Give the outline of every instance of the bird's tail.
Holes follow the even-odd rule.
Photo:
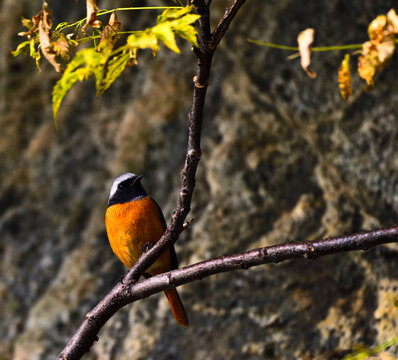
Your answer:
[[[174,288],[170,288],[172,289],[165,290],[165,294],[170,304],[171,309],[174,317],[178,324],[184,327],[189,325],[189,321],[185,309],[180,298],[176,289]]]

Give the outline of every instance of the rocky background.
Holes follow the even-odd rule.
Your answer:
[[[299,67],[299,60],[287,61],[285,52],[247,44],[246,37],[293,45],[299,32],[309,26],[316,29],[316,45],[361,43],[367,40],[367,26],[372,19],[397,5],[396,1],[363,0],[301,1],[248,0],[216,53],[206,105],[203,135],[203,156],[198,169],[198,181],[191,214],[196,220],[176,245],[181,266],[216,256],[289,241],[303,241],[397,224],[398,202],[398,70],[396,57],[377,78],[374,92],[363,93],[363,83],[354,75],[354,96],[345,103],[339,96],[337,74],[343,52],[314,54],[312,69],[319,74],[316,80],[309,79]],[[59,77],[45,62],[39,75],[31,58],[12,59],[8,51],[22,40],[15,35],[22,30],[18,17],[32,17],[41,7],[40,1],[0,0],[0,360],[52,359],[59,353],[87,313],[126,272],[109,247],[104,226],[104,216],[109,188],[115,176],[127,171],[144,174],[144,184],[163,209],[167,220],[175,207],[186,144],[187,122],[196,60],[186,44],[181,56],[163,48],[154,60],[149,52],[141,54],[139,66],[128,70],[105,95],[96,100],[92,81],[77,85],[67,97],[60,111],[61,130],[55,131],[50,104],[51,88]],[[85,359],[190,359],[340,359],[358,345],[375,346],[397,335],[398,246],[394,244],[362,252],[333,255],[313,261],[299,260],[211,277],[179,288],[192,324],[184,330],[174,321],[163,293],[122,309],[101,331],[100,338]],[[52,1],[48,1],[56,22],[84,18],[84,3]],[[152,26],[154,12],[119,14],[123,30]],[[228,1],[213,1],[213,18],[221,17]],[[131,6],[131,1],[99,1],[100,7]],[[389,359],[398,358],[398,347],[389,349]]]

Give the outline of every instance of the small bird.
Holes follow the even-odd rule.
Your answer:
[[[130,268],[134,265],[141,255],[155,244],[162,236],[166,228],[166,223],[162,212],[159,206],[146,192],[141,184],[142,175],[137,175],[130,173],[125,173],[114,180],[109,196],[105,218],[106,229],[108,237],[112,250],[124,265]],[[147,271],[146,276],[152,276],[178,268],[178,263],[174,247],[173,245],[168,250],[161,255],[151,266]],[[187,326],[189,322],[183,305],[176,289],[172,288],[164,291],[168,299],[174,317],[180,326]]]

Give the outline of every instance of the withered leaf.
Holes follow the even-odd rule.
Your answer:
[[[310,45],[311,45],[314,39],[314,29],[310,28],[309,28],[299,33],[297,40],[299,47],[300,57],[301,55],[301,66],[307,74],[308,76],[312,78],[316,78],[316,73],[312,71],[308,68],[311,63],[311,49]]]
[[[339,70],[338,77],[339,85],[342,98],[345,100],[352,94],[351,85],[351,78],[349,64],[350,58],[350,54],[346,54],[342,62],[341,66]]]
[[[65,36],[61,33],[57,40],[56,41],[51,43],[55,52],[59,56],[64,60],[67,61],[69,60],[69,56],[70,46]]]
[[[89,25],[95,28],[99,28],[101,24],[101,22],[100,21],[96,19],[97,15],[98,7],[96,3],[96,0],[86,0],[86,10],[87,14],[86,25],[85,24],[83,31],[87,25]]]
[[[28,28],[29,30],[25,32],[19,32],[18,35],[21,36],[28,36],[32,35],[38,31],[39,23],[41,16],[41,11],[40,12],[30,20],[25,18],[21,18],[22,25]]]
[[[387,19],[385,15],[379,15],[372,21],[368,27],[368,34],[370,39],[372,40],[376,40],[380,41],[382,38],[384,29],[387,23]]]
[[[359,76],[365,80],[367,84],[364,90],[368,91],[372,89],[374,85],[374,78],[377,72],[381,71],[387,64],[393,55],[395,48],[394,26],[393,24],[395,11],[390,10],[388,17],[381,15],[377,16],[370,24],[368,28],[368,32],[370,40],[364,43],[362,46],[361,54],[358,59],[358,70]]]
[[[374,85],[374,79],[376,72],[376,68],[372,63],[371,58],[360,55],[358,59],[358,72],[359,76],[365,80],[367,84],[365,88],[365,91],[369,91],[373,89]]]
[[[105,27],[101,34],[101,40],[99,44],[98,49],[106,53],[111,52],[118,38],[117,34],[120,30],[121,24],[118,20],[115,12],[111,14],[108,24]]]
[[[388,12],[387,17],[387,18],[389,29],[389,31],[395,34],[398,34],[398,16],[393,8]]]
[[[38,30],[40,45],[42,53],[54,68],[58,72],[62,72],[62,67],[57,61],[56,57],[56,53],[53,48],[50,38],[51,38],[51,31],[52,23],[50,11],[47,3],[44,1],[39,23]]]

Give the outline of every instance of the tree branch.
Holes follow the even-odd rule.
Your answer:
[[[234,0],[230,7],[226,9],[226,10],[222,18],[213,33],[211,39],[210,47],[214,49],[216,48],[228,29],[230,24],[239,10],[241,6],[245,3],[246,0]]]
[[[291,242],[278,245],[260,248],[252,250],[239,254],[224,256],[201,262],[152,277],[131,285],[131,296],[129,301],[136,301],[162,291],[168,288],[178,286],[220,273],[243,269],[247,269],[251,267],[271,263],[278,263],[288,260],[300,258],[307,259],[314,259],[323,256],[342,252],[363,250],[367,250],[376,246],[388,243],[398,242],[398,226],[380,229],[367,232],[328,238],[320,240],[304,242]]]
[[[164,290],[220,273],[236,270],[247,269],[251,267],[269,263],[276,263],[297,258],[312,259],[322,256],[348,251],[367,250],[376,246],[388,243],[398,242],[398,226],[366,232],[306,242],[293,242],[251,250],[244,253],[219,257],[155,276],[127,286],[119,282],[98,305],[87,315],[85,320],[62,353],[57,358],[61,360],[78,359],[90,348],[93,341],[97,340],[97,333],[109,318],[121,308],[126,305]]]

